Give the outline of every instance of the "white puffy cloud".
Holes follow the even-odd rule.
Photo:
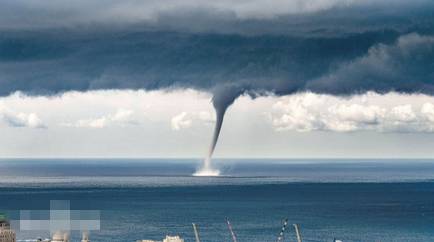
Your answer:
[[[104,128],[108,126],[118,125],[120,126],[129,125],[133,125],[138,124],[138,121],[135,119],[133,110],[129,110],[119,109],[116,113],[107,115],[92,119],[82,119],[75,121],[77,122],[69,123],[64,123],[62,124],[63,126],[72,127],[98,128]]]
[[[423,114],[426,119],[433,123],[434,123],[434,104],[430,103],[424,103],[421,109],[421,113]]]
[[[406,104],[408,105],[402,105],[394,107],[390,110],[390,114],[393,119],[398,122],[412,122],[416,120],[417,118],[417,116],[414,111],[412,105]]]
[[[36,113],[32,113],[14,112],[10,110],[5,107],[0,106],[0,120],[7,124],[8,126],[13,127],[19,127],[40,128],[45,128],[47,127],[38,116]]]
[[[181,112],[181,113],[175,116],[171,119],[171,126],[173,130],[179,130],[181,129],[190,127],[192,124],[192,120],[191,118],[187,118],[187,113],[185,112]]]
[[[201,111],[196,114],[196,115],[199,120],[205,123],[214,123],[215,121],[215,115],[212,114],[212,113],[205,111]]]
[[[171,128],[176,131],[192,127],[193,123],[199,121],[202,123],[211,123],[215,121],[215,119],[211,113],[205,111],[197,112],[191,112],[189,113],[184,111],[172,117],[171,122]]]
[[[278,131],[291,130],[303,132],[316,130],[329,131],[344,132],[364,130],[371,130],[383,132],[434,132],[434,104],[427,102],[423,103],[424,95],[405,95],[393,93],[384,95],[373,93],[359,95],[349,98],[344,98],[328,95],[323,95],[311,93],[302,93],[279,98],[272,107],[270,116],[273,127]],[[402,103],[410,100],[412,103]]]
[[[141,90],[135,91],[128,90],[124,91],[113,90],[109,91],[75,92],[68,92],[61,95],[51,97],[37,96],[28,96],[22,93],[18,92],[6,97],[0,97],[0,113],[5,113],[3,106],[10,109],[7,110],[19,110],[23,113],[37,113],[39,118],[43,120],[51,127],[64,128],[68,128],[72,127],[79,128],[103,128],[135,125],[139,128],[147,127],[166,126],[169,121],[180,112],[179,106],[187,113],[186,118],[192,118],[194,122],[206,124],[213,122],[214,118],[212,106],[210,102],[211,97],[210,94],[189,89],[182,90],[146,91]],[[8,113],[14,113],[10,111]]]
[[[367,127],[376,125],[379,121],[385,114],[385,110],[383,108],[373,105],[347,104],[336,104],[328,107],[326,117],[322,118],[324,130],[331,130],[340,132],[353,131],[360,129],[363,127]]]

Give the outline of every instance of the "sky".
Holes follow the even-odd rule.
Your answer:
[[[429,158],[433,156],[434,128],[434,2],[427,0],[404,1],[398,0],[365,1],[349,0],[295,0],[291,1],[237,0],[210,1],[192,0],[180,1],[128,0],[122,1],[100,0],[88,1],[4,0],[0,9],[0,157],[203,157],[207,155],[217,118],[215,110],[226,114],[215,153],[215,157],[261,158]]]

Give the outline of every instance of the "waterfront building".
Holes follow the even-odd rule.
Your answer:
[[[55,232],[52,236],[52,238],[51,242],[69,242],[69,234],[65,232],[57,231],[59,232]]]
[[[14,231],[10,228],[10,224],[5,215],[0,213],[0,242],[16,242],[16,235]]]
[[[87,232],[83,232],[82,234],[82,238],[81,242],[90,242],[89,238],[89,234]]]
[[[162,242],[184,242],[184,238],[183,240],[180,236],[176,235],[178,236],[170,236],[166,235],[165,240],[164,238]],[[138,240],[135,242],[160,242],[162,241],[148,240]]]
[[[166,238],[162,241],[165,242],[184,242],[184,239],[180,238],[180,236],[170,236],[166,235]]]

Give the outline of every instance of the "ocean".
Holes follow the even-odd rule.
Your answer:
[[[331,241],[335,238],[344,241],[419,241],[434,241],[434,160],[230,160],[214,160],[222,172],[222,177],[191,177],[200,161],[193,159],[1,159],[0,164],[0,212],[6,213],[11,219],[17,219],[20,210],[49,210],[51,200],[69,200],[71,210],[100,210],[101,229],[90,233],[90,241],[135,241],[141,239],[162,240],[165,235],[179,234],[187,241],[194,241],[192,223],[197,223],[202,242],[213,242],[232,241],[225,221],[227,217],[230,221],[239,241],[261,242],[276,241],[284,219],[288,219],[289,225],[284,235],[284,241],[297,241],[292,224],[298,224],[304,241]],[[49,231],[16,231],[19,240],[49,237]],[[71,234],[72,241],[79,241],[80,233],[76,231]]]

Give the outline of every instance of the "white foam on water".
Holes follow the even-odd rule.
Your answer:
[[[194,174],[193,172],[193,176],[204,177],[209,177],[218,176],[220,175],[220,171],[219,170],[211,169],[201,169],[197,170]]]
[[[220,171],[217,169],[212,168],[211,163],[211,159],[209,155],[204,161],[202,167],[198,169],[194,174],[193,172],[193,176],[197,176],[208,177],[218,176],[220,175]]]

